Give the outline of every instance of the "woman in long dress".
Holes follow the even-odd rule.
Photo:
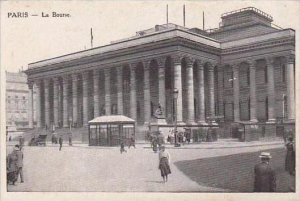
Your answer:
[[[162,146],[159,153],[159,168],[161,172],[161,176],[163,177],[163,181],[164,183],[168,181],[168,174],[171,174],[170,165],[170,157],[169,153],[165,151],[165,147],[163,146]]]

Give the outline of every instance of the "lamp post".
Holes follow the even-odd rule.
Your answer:
[[[175,108],[174,106],[175,112],[174,110],[175,114],[175,126],[174,130],[175,144],[174,146],[177,147],[181,145],[177,143],[177,105],[178,93],[179,93],[177,88],[174,88],[173,92],[174,104]]]

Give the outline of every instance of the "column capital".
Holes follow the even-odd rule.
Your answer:
[[[64,84],[66,84],[68,81],[70,76],[68,75],[63,75],[62,78]]]
[[[104,75],[106,76],[110,75],[110,68],[105,68],[104,71]]]
[[[285,55],[286,62],[289,64],[293,64],[295,60],[295,55],[291,54],[286,56]]]
[[[116,68],[117,75],[122,75],[123,71],[123,66]]]
[[[89,79],[89,71],[84,71],[83,73],[82,71],[82,76],[83,80],[85,80]]]
[[[203,60],[199,59],[195,59],[195,61],[199,70],[204,70],[204,64]]]
[[[29,79],[27,85],[28,83],[28,88],[31,89],[33,89],[34,81],[30,80]]]
[[[38,79],[36,80],[34,80],[34,82],[36,85],[36,87],[40,88],[41,86],[42,80]]]
[[[175,55],[171,55],[171,57],[173,61],[174,64],[181,64],[181,62],[184,57],[184,55],[182,54],[173,54]]]
[[[215,65],[215,64],[210,63],[212,62],[207,62],[208,71],[214,71]]]
[[[45,78],[47,79],[43,79],[44,86],[47,87],[49,86],[50,80],[49,78]]]
[[[274,57],[266,57],[265,60],[267,65],[270,66],[268,65],[273,65],[274,61]]]
[[[150,67],[150,66],[152,59],[146,59],[142,61],[144,69],[149,69]]]
[[[195,58],[191,57],[185,57],[188,69],[189,67],[193,67],[193,65],[196,60]]]
[[[238,71],[240,66],[240,62],[233,62],[235,63],[231,63],[232,69],[234,71]]]
[[[160,57],[159,57],[155,59],[157,62],[159,68],[164,68],[165,67],[166,57],[164,56]]]
[[[255,60],[250,59],[246,60],[246,62],[249,66],[249,68],[255,69],[256,65],[256,60]]]
[[[78,74],[76,73],[72,73],[74,74],[71,74],[72,81],[78,81]]]
[[[97,69],[93,70],[93,77],[94,81],[95,81],[99,80],[100,74],[99,75],[99,71],[100,70]]]
[[[130,65],[130,70],[131,72],[136,70],[137,66],[138,66],[138,62],[133,62],[135,63],[130,63],[129,67]]]

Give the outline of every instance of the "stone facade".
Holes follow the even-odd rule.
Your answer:
[[[6,124],[10,130],[17,129],[32,127],[35,122],[35,111],[33,105],[35,101],[35,92],[29,89],[27,82],[27,75],[22,72],[16,73],[10,72],[6,72]]]
[[[273,123],[279,118],[284,118],[291,121],[295,120],[295,96],[294,79],[295,63],[294,59],[295,49],[295,31],[291,29],[276,29],[271,26],[272,17],[254,8],[245,9],[223,14],[221,26],[217,29],[203,31],[197,28],[190,29],[173,24],[158,25],[152,29],[137,32],[136,36],[118,41],[114,41],[109,45],[29,64],[27,72],[29,84],[37,86],[37,124],[39,128],[52,125],[66,127],[70,125],[83,126],[90,120],[99,115],[120,114],[125,115],[137,120],[138,126],[147,125],[151,119],[160,103],[168,125],[174,122],[173,89],[178,89],[177,111],[177,122],[184,124],[205,124],[207,119],[222,115],[225,121],[244,121]]]

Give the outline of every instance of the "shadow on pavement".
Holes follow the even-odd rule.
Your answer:
[[[201,185],[218,188],[227,189],[234,192],[253,192],[254,174],[254,165],[260,162],[259,156],[260,152],[254,152],[252,153],[244,153],[225,156],[192,160],[180,161],[174,163],[178,168],[181,171],[191,179]],[[284,168],[286,150],[282,148],[275,149],[267,150],[266,151],[270,152],[273,158],[271,160],[271,164],[274,169],[276,173],[277,181],[277,192],[294,192],[290,190],[295,186],[295,176],[292,176],[287,173]]]

